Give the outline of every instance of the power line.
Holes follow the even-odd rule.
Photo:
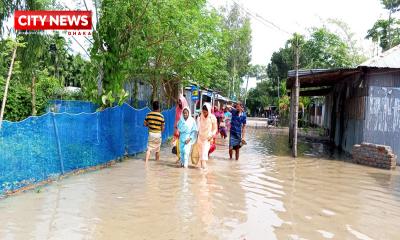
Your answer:
[[[244,7],[236,1],[234,0],[231,1],[235,3],[235,4],[243,10],[254,19],[257,20],[265,26],[270,28],[278,30],[286,34],[291,35],[293,35],[281,27],[278,26],[278,25],[262,16],[257,13],[255,13]]]
[[[260,22],[264,25],[271,28],[271,26],[276,29],[280,31],[289,35],[293,35],[292,34],[280,27],[276,24],[269,20],[268,20],[257,13],[254,13],[248,9],[244,7],[236,1],[235,0],[231,0],[236,4],[243,10],[252,17]]]
[[[268,20],[256,13],[256,17],[257,16],[263,20],[269,23],[275,27],[277,29],[287,34],[292,35],[292,34],[285,30],[280,27],[274,23]]]

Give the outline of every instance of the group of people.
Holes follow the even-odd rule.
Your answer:
[[[222,110],[218,110],[215,106],[213,110],[209,103],[205,103],[202,107],[199,115],[196,120],[191,116],[191,112],[187,102],[184,96],[180,95],[176,109],[176,113],[174,127],[174,140],[176,143],[176,152],[179,159],[177,163],[182,167],[188,167],[193,145],[197,143],[197,148],[199,155],[200,168],[207,169],[207,162],[209,158],[210,149],[215,148],[215,138],[220,134],[223,139],[227,138],[227,132],[229,132],[229,154],[231,160],[235,149],[235,159],[239,160],[239,150],[243,144],[246,144],[245,138],[246,115],[240,102],[233,107],[227,106]],[[159,155],[161,143],[161,134],[164,129],[165,121],[160,111],[159,102],[155,101],[153,104],[153,111],[148,114],[145,119],[144,124],[149,130],[148,146],[145,161],[148,162],[151,152],[155,152],[156,160],[159,160]]]
[[[221,137],[225,139],[227,136],[227,131],[231,130],[230,129],[231,115],[232,117],[232,115],[228,108],[229,107],[227,107],[220,109],[218,109],[215,105],[214,110],[214,115],[216,116],[218,125],[219,132],[221,135]]]

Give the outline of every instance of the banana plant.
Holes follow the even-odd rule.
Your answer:
[[[127,99],[129,95],[129,93],[123,89],[122,89],[118,95],[118,105],[121,106]]]

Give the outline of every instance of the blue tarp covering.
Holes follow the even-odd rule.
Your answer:
[[[73,114],[69,113],[48,113],[39,117],[30,117],[20,122],[12,122],[4,121],[0,134],[0,195],[6,191],[12,190],[78,169],[99,165],[126,155],[131,155],[145,151],[147,146],[148,129],[142,125],[146,115],[150,111],[148,108],[137,110],[128,105],[124,105],[111,108],[98,112]],[[175,115],[175,108],[161,112],[165,116],[166,128],[163,134],[163,141],[173,134],[173,127]]]

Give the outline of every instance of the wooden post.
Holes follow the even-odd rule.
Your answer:
[[[7,98],[9,85],[12,73],[14,63],[16,55],[17,46],[15,46],[13,52],[11,62],[9,69],[8,74],[6,81],[5,89],[2,104],[0,114],[0,128],[1,130],[3,120],[4,112]]]
[[[293,145],[293,137],[294,119],[294,91],[295,93],[294,83],[292,83],[290,99],[290,105],[289,122],[289,145],[292,149]]]
[[[298,118],[299,98],[299,90],[300,86],[298,77],[299,61],[299,43],[297,38],[297,43],[295,47],[296,63],[296,69],[295,67],[296,72],[296,76],[295,80],[294,89],[295,91],[291,93],[294,95],[294,107],[293,126],[293,142],[292,153],[293,157],[297,157],[297,140],[298,122]]]

